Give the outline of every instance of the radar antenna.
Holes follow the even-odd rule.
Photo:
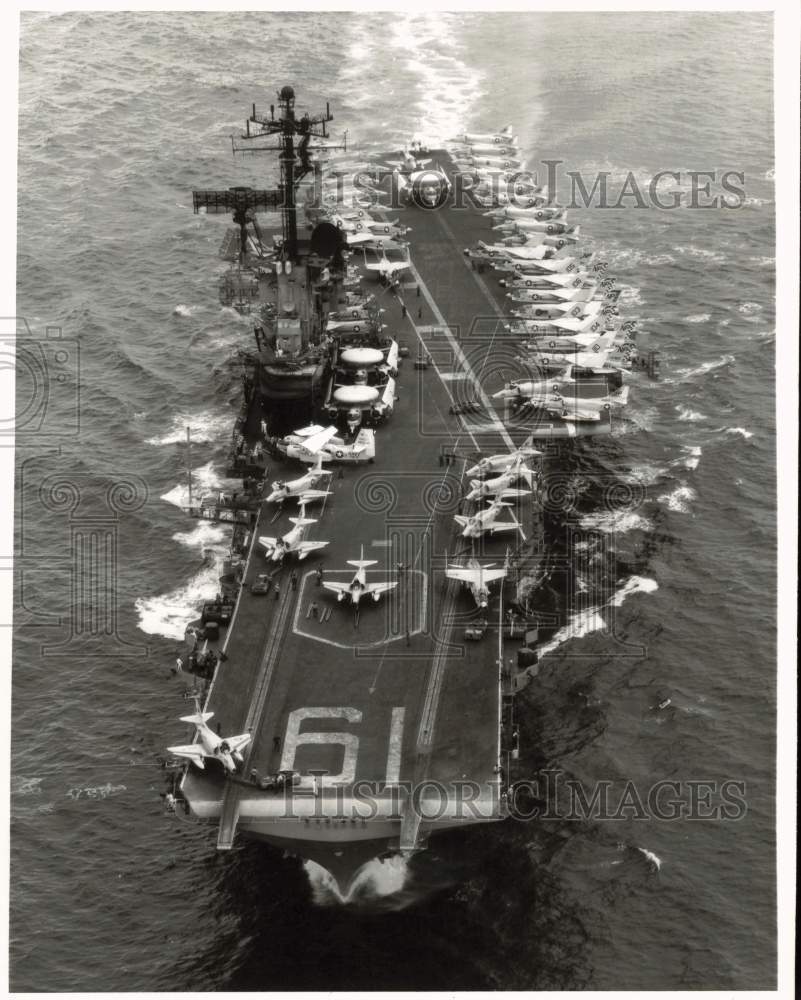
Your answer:
[[[312,152],[319,149],[346,149],[346,132],[341,144],[316,145],[312,148],[310,144],[312,138],[329,139],[326,124],[333,120],[328,102],[325,112],[312,117],[307,113],[298,119],[295,114],[295,92],[291,86],[284,86],[278,94],[278,117],[274,105],[270,105],[270,116],[258,114],[254,103],[250,117],[246,123],[246,132],[241,134],[242,143],[238,143],[232,136],[232,148],[234,153],[278,152],[281,174],[280,187],[276,194],[282,217],[284,257],[295,263],[298,257],[296,189],[301,180],[310,172],[320,168],[311,159]],[[278,145],[251,145],[251,140],[258,140],[269,136],[278,136]],[[300,136],[299,144],[295,146],[295,136]]]

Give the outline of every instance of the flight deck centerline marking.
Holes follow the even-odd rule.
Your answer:
[[[421,291],[437,321],[442,327],[442,331],[447,339],[455,357],[474,385],[477,393],[486,409],[488,414],[495,413],[495,419],[499,424],[497,431],[510,451],[514,450],[514,443],[506,428],[501,424],[498,414],[475,374],[463,352],[458,342],[455,338],[431,294],[414,265],[410,263],[410,269],[415,276]],[[475,440],[471,430],[466,427],[471,439]],[[440,380],[447,391],[444,380]],[[439,370],[435,364],[438,374]]]
[[[497,427],[493,427],[501,437],[509,450],[513,451],[515,446],[492,403],[477,379],[458,342],[453,335],[437,304],[410,257],[408,267],[427,302],[438,324],[442,327],[442,331],[448,340],[455,357],[474,385],[488,414],[494,413]],[[431,359],[433,365],[442,385],[453,405],[455,401],[449,390],[436,363]],[[461,420],[462,425],[472,440],[477,451],[481,451],[471,430],[466,421]],[[427,347],[411,317],[407,317],[423,347]],[[440,221],[454,243],[456,238],[444,222]],[[377,213],[387,219],[386,209],[379,208]],[[497,315],[502,315],[494,304],[493,308]],[[489,295],[488,288],[484,285],[485,295]]]
[[[460,258],[464,266],[474,279],[487,301],[499,320],[504,318],[504,312],[497,304],[485,281],[463,255]],[[493,347],[498,330],[498,324],[496,324],[490,343],[485,353],[478,379],[480,380],[483,375],[486,364]],[[456,237],[441,212],[436,218],[448,237],[455,243]],[[497,413],[493,405],[493,412]]]

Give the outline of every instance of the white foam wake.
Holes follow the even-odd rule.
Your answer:
[[[172,537],[178,543],[203,555],[203,564],[188,581],[164,594],[138,598],[135,603],[140,629],[146,633],[179,640],[184,637],[186,626],[197,617],[200,607],[204,601],[212,599],[219,590],[219,579],[228,550],[230,527],[212,522],[196,521],[188,531],[174,533]],[[195,502],[205,492],[225,485],[227,481],[218,478],[211,463],[193,471],[193,498]],[[188,485],[184,483],[176,486],[160,498],[177,506],[186,506],[189,500]]]
[[[660,858],[654,853],[642,847],[635,848],[644,856],[651,866],[653,870],[660,871],[662,862]]]
[[[220,489],[235,491],[241,487],[241,480],[222,477],[216,472],[213,460],[192,470],[192,499],[195,504],[203,496],[215,490]],[[187,481],[178,484],[159,498],[178,507],[187,507],[189,503],[189,490]]]
[[[598,608],[592,608],[573,615],[567,624],[561,629],[546,643],[539,648],[538,653],[540,659],[571,639],[581,638],[596,631],[602,631],[606,629],[606,622]]]
[[[733,364],[735,360],[734,355],[727,354],[713,361],[706,362],[697,367],[691,368],[676,369],[676,374],[682,376],[682,381],[699,375],[705,375],[726,365]]]
[[[687,470],[695,470],[698,466],[702,452],[702,447],[694,445],[682,445],[682,450],[684,457],[673,461],[671,465],[682,464]]]
[[[190,430],[192,443],[219,441],[230,436],[231,419],[230,413],[214,411],[204,411],[196,414],[181,413],[173,416],[169,429],[164,434],[146,439],[145,444],[160,446],[185,442],[188,426]]]
[[[656,581],[650,578],[633,575],[626,582],[613,596],[607,603],[609,606],[618,607],[622,605],[626,598],[638,592],[649,593],[656,591],[658,589],[658,585]]]
[[[138,625],[143,632],[175,640],[183,640],[187,626],[197,617],[202,602],[213,599],[219,588],[219,579],[226,550],[222,547],[213,547],[208,550],[209,556],[202,567],[188,582],[165,594],[136,600],[135,606],[139,619]]]
[[[741,427],[734,427],[730,428],[720,429],[727,434],[738,434],[747,440],[753,437],[753,432],[749,431],[745,428]]]
[[[658,502],[664,504],[672,511],[679,513],[690,513],[689,503],[696,498],[696,492],[689,486],[682,484],[671,492],[662,495],[657,498]]]
[[[344,905],[357,901],[368,902],[372,899],[380,899],[394,894],[402,890],[406,882],[408,874],[408,859],[398,854],[385,859],[374,858],[367,862],[357,873],[347,892],[343,894],[335,878],[326,868],[311,860],[304,861],[304,867],[310,882],[315,904],[328,907],[334,903]]]
[[[395,13],[389,27],[388,40],[391,47],[403,54],[408,75],[407,84],[410,94],[417,97],[416,136],[425,144],[436,146],[453,136],[462,128],[474,112],[483,90],[483,75],[473,68],[468,67],[459,57],[456,41],[451,28],[451,16],[441,11],[433,11],[427,14],[413,13]]]
[[[653,579],[634,575],[627,580],[603,606],[586,609],[573,615],[567,625],[561,629],[546,643],[539,647],[538,654],[540,659],[571,639],[582,638],[594,632],[607,630],[607,621],[601,613],[604,607],[620,607],[627,598],[636,593],[650,593],[658,590],[658,583]]]
[[[620,510],[594,512],[583,515],[580,521],[580,526],[585,529],[611,534],[620,534],[634,530],[648,531],[652,526],[647,518],[635,512],[622,509]]]
[[[681,404],[677,404],[675,408],[679,415],[678,420],[686,422],[696,422],[705,420],[708,418],[703,414]]]

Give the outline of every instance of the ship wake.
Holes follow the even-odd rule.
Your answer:
[[[314,902],[319,906],[350,905],[371,906],[397,896],[406,886],[409,874],[408,859],[398,853],[387,858],[372,858],[357,871],[344,891],[332,873],[316,862],[310,860],[304,861],[304,868],[311,884]]]

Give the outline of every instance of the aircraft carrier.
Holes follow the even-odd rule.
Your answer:
[[[534,272],[501,248],[533,245],[528,236],[497,244],[486,212],[506,205],[478,169],[467,169],[452,148],[389,154],[358,170],[354,187],[342,171],[330,184],[331,162],[347,163],[325,127],[333,115],[296,116],[293,88],[285,86],[267,115],[253,111],[234,151],[258,149],[278,156],[281,183],[274,189],[235,188],[194,192],[195,211],[234,216],[221,251],[232,264],[220,287],[222,301],[254,317],[255,339],[242,344],[243,398],[233,435],[228,474],[242,486],[189,502],[189,514],[232,524],[232,540],[218,595],[189,634],[179,665],[193,673],[202,715],[190,716],[194,744],[169,748],[185,766],[175,793],[193,815],[217,826],[217,849],[230,850],[240,836],[265,838],[331,871],[344,891],[363,862],[388,853],[413,854],[438,830],[504,819],[517,746],[514,693],[536,673],[537,610],[535,581],[547,571],[540,496],[544,456],[561,438],[610,431],[617,416],[609,395],[620,390],[620,371],[637,363],[630,338],[616,331],[617,366],[565,365],[561,344],[541,345],[540,381],[562,371],[558,400],[522,396],[519,321],[528,333],[575,336],[574,330],[510,317],[508,287]],[[494,476],[509,469],[517,449],[528,447],[515,461],[529,473],[505,492],[494,530],[465,538],[465,526],[493,494],[466,500],[480,460],[496,455]],[[326,583],[351,584],[353,561],[370,561],[363,581],[387,585],[378,600],[340,600]],[[576,238],[557,224],[543,235],[546,259],[561,260],[576,249]],[[502,576],[475,598],[453,569],[500,567]],[[312,467],[331,472],[317,477],[311,495],[267,501]],[[280,548],[295,522],[297,535],[310,550]],[[614,300],[608,285],[592,298],[605,301],[607,331]],[[528,204],[545,203],[540,191]]]

